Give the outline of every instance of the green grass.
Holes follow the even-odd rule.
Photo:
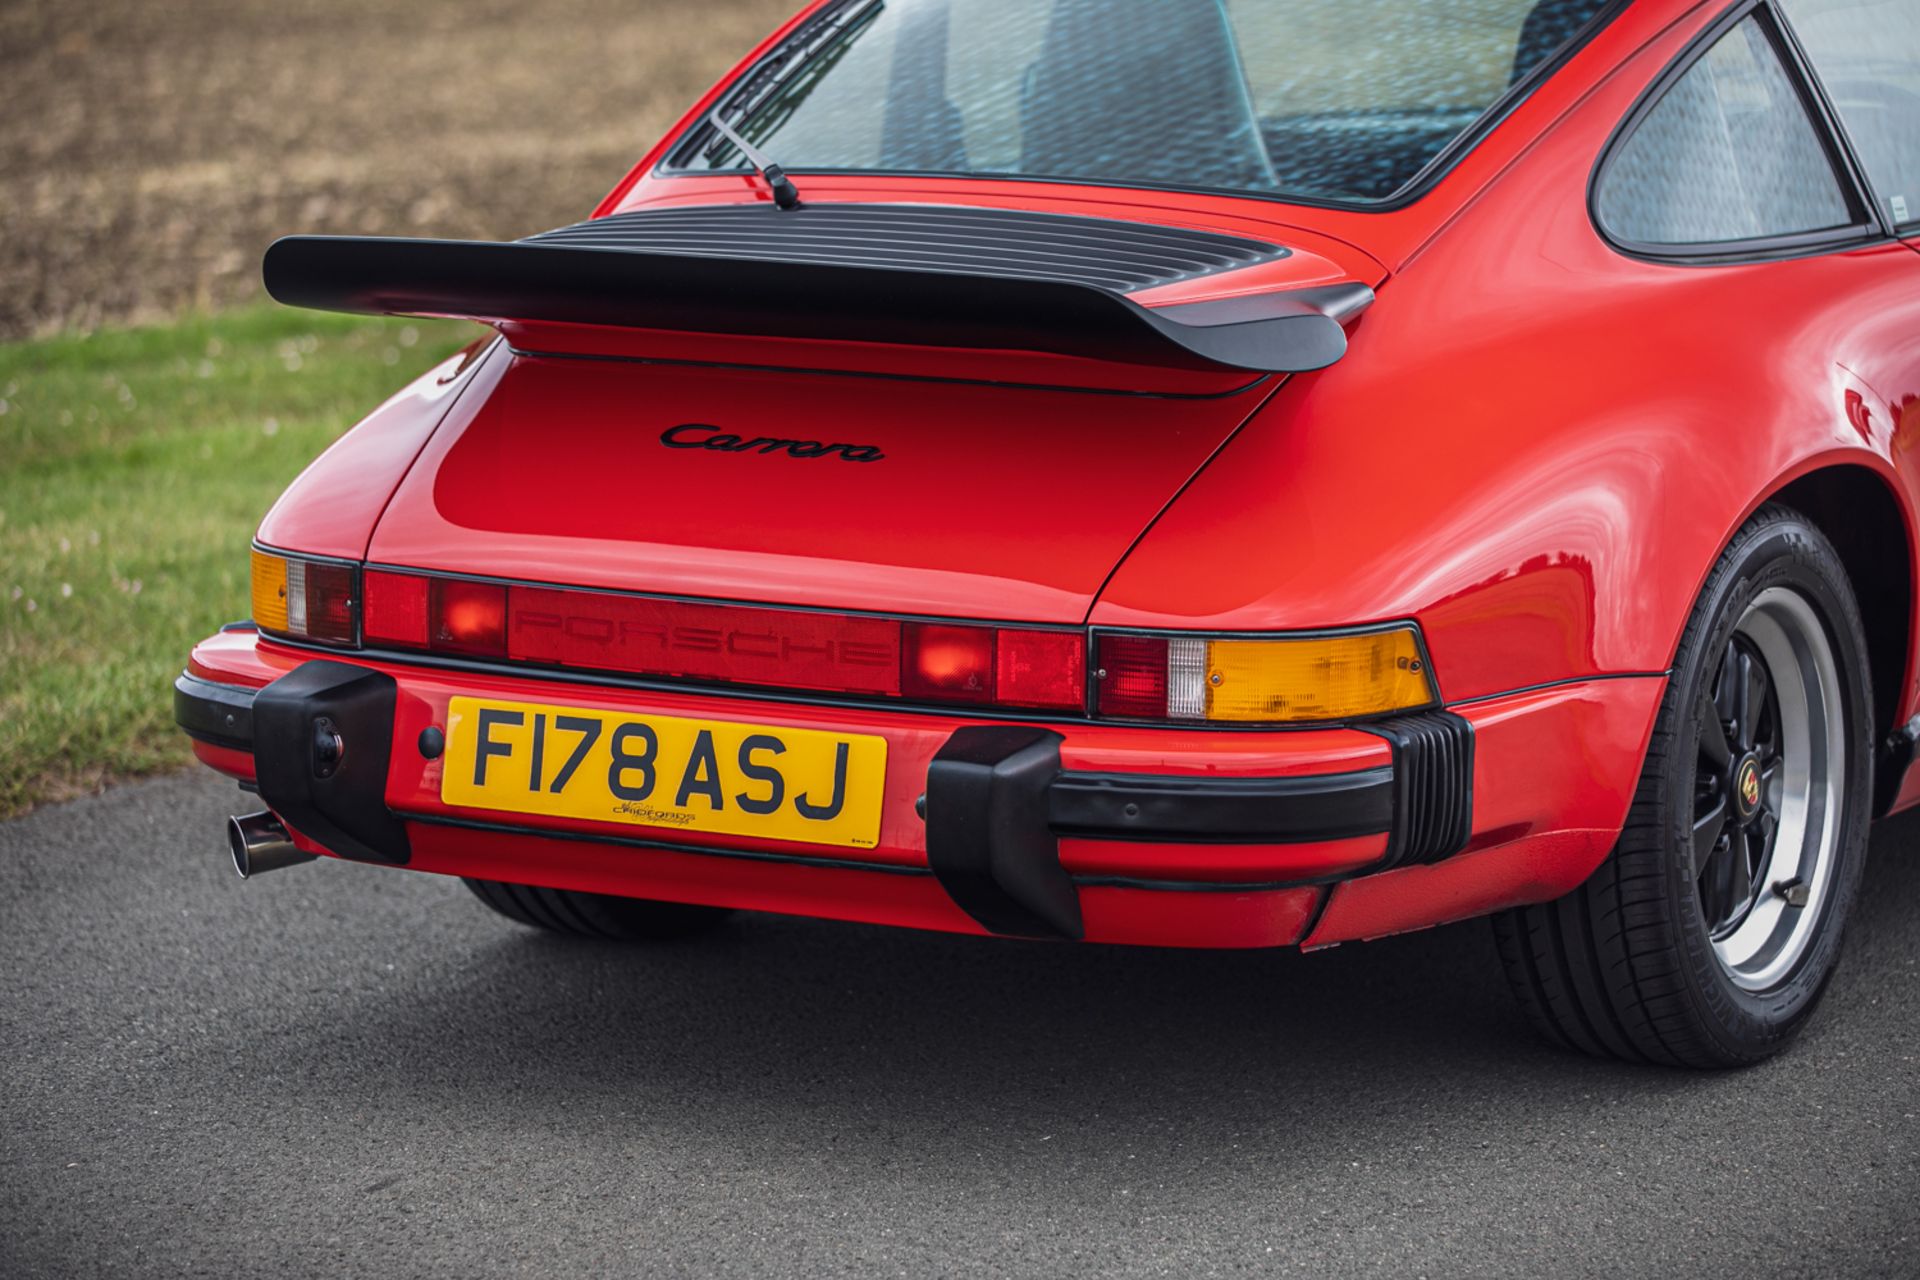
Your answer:
[[[168,768],[189,758],[172,720],[170,686],[192,643],[222,622],[247,616],[248,539],[278,492],[329,442],[393,391],[475,336],[472,325],[333,316],[258,306],[168,325],[0,345],[0,816],[116,778]]]

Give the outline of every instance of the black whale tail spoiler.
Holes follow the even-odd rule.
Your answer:
[[[1150,307],[1127,295],[1159,285],[1289,257],[1288,249],[1208,233],[1088,218],[905,206],[809,206],[787,214],[744,207],[616,215],[517,242],[314,236],[281,238],[266,253],[263,276],[270,295],[286,304],[330,311],[467,318],[495,324],[571,324],[749,338],[801,339],[1002,352],[1032,352],[1179,370],[1268,374],[1322,369],[1345,354],[1345,324],[1374,299],[1370,286],[1356,281],[1245,293],[1218,300]]]

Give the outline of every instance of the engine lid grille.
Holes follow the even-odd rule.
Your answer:
[[[915,270],[1075,283],[1124,294],[1279,259],[1289,254],[1283,246],[1223,234],[1111,219],[971,207],[891,204],[810,204],[785,212],[766,205],[733,205],[634,211],[595,219],[529,237],[525,243],[696,256]]]

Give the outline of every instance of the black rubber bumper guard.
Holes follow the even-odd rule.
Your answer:
[[[252,754],[259,797],[291,827],[344,857],[396,865],[410,861],[410,846],[403,822],[387,808],[384,799],[398,688],[393,677],[353,664],[313,659],[257,690],[215,683],[184,673],[175,682],[175,720],[192,737]]]
[[[1060,733],[1029,725],[970,726],[954,732],[930,763],[923,806],[929,869],[956,904],[989,931],[1010,936],[1080,939],[1084,934],[1077,887],[1058,859],[1061,835],[1145,842],[1275,844],[1327,841],[1386,834],[1384,855],[1357,875],[1443,859],[1463,849],[1471,832],[1474,740],[1471,723],[1451,712],[1433,711],[1355,727],[1388,741],[1391,765],[1341,773],[1253,778],[1066,771],[1060,763]],[[252,754],[260,798],[291,826],[343,856],[401,865],[411,856],[404,824],[383,801],[398,687],[391,676],[351,664],[314,659],[256,691],[181,674],[175,684],[175,720],[194,738]]]
[[[1463,849],[1472,828],[1473,731],[1470,723],[1454,713],[1435,711],[1359,727],[1385,738],[1392,752],[1391,765],[1343,773],[1274,777],[1178,776],[1064,771],[1059,758],[1060,734],[1032,726],[977,726],[957,730],[930,765],[924,808],[929,866],[949,895],[974,919],[997,934],[1078,939],[1084,935],[1077,889],[1057,857],[1061,835],[1149,842],[1276,844],[1313,842],[1387,834],[1384,856],[1359,874],[1443,859]]]

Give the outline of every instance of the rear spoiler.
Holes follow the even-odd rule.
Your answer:
[[[1373,291],[1356,282],[1242,295],[1213,301],[1148,308],[1112,289],[1057,278],[757,257],[745,246],[738,256],[560,244],[363,237],[299,236],[278,240],[263,261],[266,290],[282,304],[339,312],[468,318],[485,322],[550,322],[734,336],[809,339],[992,351],[1027,351],[1195,371],[1276,373],[1322,369],[1346,352],[1344,321],[1372,302]]]

